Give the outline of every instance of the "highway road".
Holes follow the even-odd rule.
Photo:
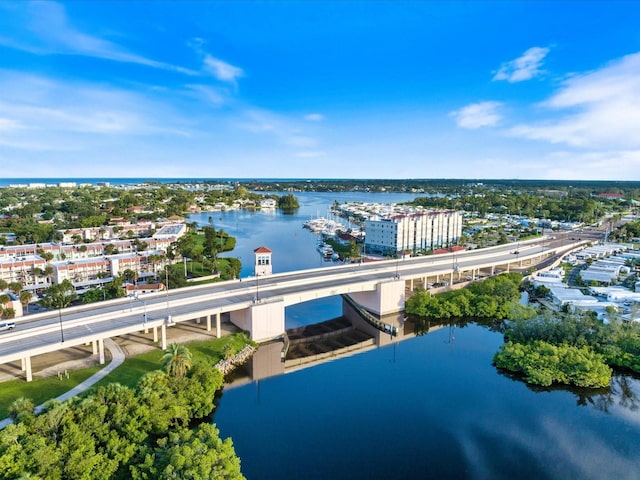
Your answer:
[[[353,291],[372,290],[380,281],[407,280],[436,275],[449,275],[453,272],[470,272],[474,269],[518,263],[545,254],[550,255],[579,242],[557,236],[555,239],[547,238],[515,243],[494,247],[432,256],[412,257],[291,272],[190,287],[144,295],[137,298],[131,297],[31,315],[16,319],[17,328],[10,332],[0,333],[0,364],[23,358],[28,351],[32,355],[80,344],[99,338],[104,338],[139,331],[169,323],[190,320],[215,313],[222,313],[247,308],[256,302],[266,302],[294,297],[304,292]]]

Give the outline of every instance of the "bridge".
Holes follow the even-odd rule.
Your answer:
[[[92,344],[101,365],[105,362],[104,339],[121,335],[153,330],[153,339],[165,350],[167,343],[167,329],[180,322],[194,321],[205,324],[209,332],[215,322],[216,334],[220,336],[221,314],[228,314],[231,322],[247,332],[254,341],[262,342],[281,337],[285,331],[285,308],[291,305],[334,295],[347,295],[364,310],[379,316],[403,311],[406,291],[432,283],[453,285],[517,268],[524,269],[540,263],[545,259],[576,247],[581,243],[578,239],[570,242],[543,238],[482,249],[419,257],[412,257],[291,272],[184,288],[30,315],[17,320],[17,329],[0,334],[0,364],[19,361],[28,382],[32,379],[31,357],[74,346]]]

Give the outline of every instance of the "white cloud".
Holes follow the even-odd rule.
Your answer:
[[[317,113],[312,113],[305,115],[304,119],[311,122],[319,122],[324,120],[324,115]]]
[[[549,52],[549,48],[537,47],[533,47],[525,51],[522,56],[511,61],[502,64],[498,71],[494,74],[493,81],[505,80],[511,83],[519,82],[531,79],[543,72],[540,68],[543,60]]]
[[[0,45],[21,50],[40,55],[53,54],[76,55],[98,58],[120,62],[137,64],[162,69],[174,71],[190,75],[196,75],[194,71],[181,67],[153,60],[131,52],[116,43],[82,32],[72,26],[68,19],[63,5],[53,2],[24,2],[19,5],[23,8],[13,9],[10,13],[21,18],[15,23],[19,25],[13,35],[0,36]]]
[[[24,128],[23,127],[20,122],[11,119],[5,118],[1,118],[0,116],[0,132],[7,131],[15,130],[17,129]]]
[[[619,149],[635,149],[640,147],[640,136],[637,131],[640,124],[640,52],[624,57],[609,64],[598,70],[570,77],[562,83],[560,89],[546,101],[540,104],[542,114],[548,118],[535,123],[517,125],[508,132],[514,136],[583,148]]]
[[[475,129],[483,127],[494,126],[498,124],[502,117],[498,111],[502,106],[501,102],[487,101],[468,105],[458,110],[449,113],[449,115],[455,119],[458,126],[462,128]]]
[[[25,150],[61,150],[78,149],[93,137],[107,136],[116,137],[121,140],[127,137],[157,135],[188,136],[187,121],[183,120],[170,108],[143,95],[110,87],[99,87],[84,83],[70,83],[66,81],[57,81],[39,76],[0,70],[0,110],[4,116],[0,120],[0,145],[9,148]]]
[[[242,69],[210,55],[206,53],[204,60],[205,69],[216,78],[221,81],[232,83],[236,82],[237,78],[241,77],[245,74]]]
[[[190,84],[185,86],[191,95],[203,100],[206,102],[215,106],[220,106],[226,103],[230,97],[229,92],[224,89],[200,84]]]
[[[251,109],[244,112],[244,120],[238,125],[243,129],[258,134],[269,134],[273,136],[282,144],[289,146],[309,149],[316,146],[318,142],[315,138],[307,134],[299,123],[284,116],[266,110],[256,109]]]

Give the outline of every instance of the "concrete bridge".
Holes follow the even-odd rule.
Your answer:
[[[104,302],[27,316],[17,320],[17,329],[0,334],[0,364],[19,361],[28,381],[32,380],[31,357],[70,347],[91,343],[100,363],[104,363],[104,339],[116,336],[152,330],[154,339],[165,350],[167,341],[166,329],[179,322],[195,321],[210,331],[214,323],[219,337],[221,314],[228,314],[231,322],[247,332],[254,341],[263,342],[282,336],[285,331],[285,308],[291,305],[330,296],[346,294],[363,309],[379,317],[403,311],[406,291],[431,284],[452,284],[519,268],[528,268],[551,256],[575,247],[578,242],[566,245],[546,239],[534,240],[488,248],[440,255],[408,258],[299,271],[191,287]]]

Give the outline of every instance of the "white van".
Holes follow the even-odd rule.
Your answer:
[[[0,320],[0,331],[9,330],[13,330],[11,329],[15,328],[15,322],[11,321],[8,321]]]

